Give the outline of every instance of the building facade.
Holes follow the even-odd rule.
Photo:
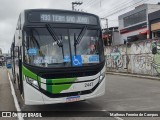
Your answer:
[[[149,27],[148,16],[149,14],[154,12],[158,10],[160,10],[160,4],[143,4],[139,6],[135,8],[135,9],[124,14],[119,16],[118,18],[119,20],[119,24],[120,38],[121,40],[119,41],[123,41],[126,42],[124,41],[132,42],[142,40],[149,39]]]
[[[152,13],[150,13],[148,17],[149,21],[149,25],[150,39],[156,39],[156,38],[160,39],[160,10],[156,11]]]
[[[105,28],[103,31],[103,38],[105,46],[110,46],[113,45],[111,46],[122,44],[124,44],[119,40],[120,36],[118,29],[118,27],[108,27],[110,28]]]

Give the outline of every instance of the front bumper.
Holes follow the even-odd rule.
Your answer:
[[[48,104],[64,103],[66,103],[66,99],[71,96],[65,97],[55,98],[51,98],[47,96],[38,90],[34,88],[28,84],[27,85],[26,81],[24,81],[24,92],[25,90],[24,96],[25,104],[28,105],[33,105]],[[105,93],[105,76],[102,81],[98,86],[93,92],[89,94],[79,95],[80,97],[79,101],[80,100],[84,100],[88,99],[93,98],[104,95]]]

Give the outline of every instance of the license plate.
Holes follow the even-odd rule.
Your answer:
[[[66,97],[66,102],[72,102],[79,101],[80,100],[80,96],[72,96],[67,98]]]

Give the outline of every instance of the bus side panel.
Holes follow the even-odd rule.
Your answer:
[[[25,79],[23,82],[24,88],[24,96],[25,104],[28,105],[33,105],[44,104],[43,98],[42,97],[42,93],[27,83]]]

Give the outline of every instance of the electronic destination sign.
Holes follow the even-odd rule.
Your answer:
[[[67,13],[69,12],[64,13],[60,13],[44,12],[46,13],[42,12],[44,13],[38,12],[31,12],[28,14],[28,18],[29,22],[42,22],[47,23],[45,22],[54,23],[69,23],[82,24],[86,24],[97,25],[98,21],[97,22],[97,17],[90,15],[75,13]]]

